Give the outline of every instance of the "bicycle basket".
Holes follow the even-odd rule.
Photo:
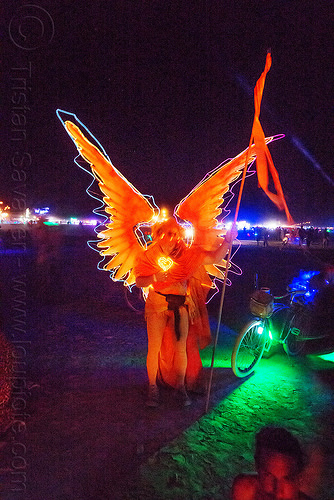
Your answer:
[[[252,293],[250,300],[250,310],[253,315],[260,317],[264,319],[270,317],[273,311],[274,297],[269,293],[262,290],[257,290]]]

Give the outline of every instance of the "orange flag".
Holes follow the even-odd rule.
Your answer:
[[[254,91],[254,101],[255,111],[250,145],[252,144],[253,140],[256,154],[256,166],[259,185],[267,195],[277,206],[281,210],[285,210],[287,218],[289,224],[293,224],[294,222],[289,211],[285,200],[278,173],[275,167],[270,153],[265,141],[265,136],[259,119],[261,103],[266,76],[271,66],[271,55],[269,51],[266,60],[265,68],[257,82]],[[272,177],[276,191],[276,193],[271,192],[268,188],[269,176],[269,171]]]

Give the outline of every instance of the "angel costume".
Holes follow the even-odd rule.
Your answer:
[[[175,224],[183,222],[194,229],[194,238],[190,245],[184,246],[179,256],[169,256],[156,241],[148,248],[139,236],[141,225],[154,225],[157,206],[151,204],[148,197],[144,196],[130,184],[112,164],[103,148],[76,116],[57,109],[57,114],[76,146],[81,156],[91,166],[89,171],[97,181],[103,196],[106,229],[98,233],[100,254],[111,259],[104,266],[114,280],[122,280],[129,288],[143,276],[149,291],[145,309],[149,335],[148,372],[151,385],[155,382],[156,372],[168,384],[174,387],[180,384],[180,374],[186,371],[185,380],[188,387],[194,387],[200,375],[202,365],[198,349],[207,345],[210,340],[210,331],[205,302],[211,283],[208,273],[214,277],[221,278],[224,274],[224,262],[206,265],[205,252],[214,253],[222,244],[223,231],[218,228],[218,217],[222,211],[219,207],[224,203],[224,196],[229,190],[229,185],[238,178],[243,170],[242,187],[248,165],[256,158],[259,185],[278,207],[285,210],[289,224],[293,221],[286,204],[281,186],[267,144],[280,136],[265,138],[259,118],[262,97],[266,76],[271,66],[271,54],[268,50],[265,68],[257,82],[254,91],[255,114],[249,147],[235,158],[222,164],[206,176],[174,210]],[[165,281],[160,280],[161,270],[165,268],[166,258],[171,266]],[[277,193],[272,193],[268,188],[269,168]],[[241,187],[235,217],[236,222],[242,189]],[[157,332],[162,324],[164,329],[163,338]],[[81,129],[85,129],[90,139],[85,136]],[[153,281],[145,280],[153,275]]]
[[[155,346],[154,352],[159,348],[158,360],[152,361],[153,357],[148,354],[148,366],[149,378],[152,379],[158,362],[158,373],[161,379],[170,386],[175,387],[179,385],[180,373],[186,369],[185,382],[189,388],[194,388],[199,380],[202,366],[199,350],[210,343],[210,331],[205,301],[212,283],[208,273],[214,278],[223,279],[225,267],[225,261],[213,264],[203,265],[203,252],[215,251],[222,244],[224,231],[219,226],[217,218],[222,212],[221,206],[224,202],[224,196],[229,190],[229,185],[240,176],[242,169],[254,161],[257,151],[254,144],[234,158],[220,165],[206,176],[179,204],[175,209],[174,214],[178,222],[183,222],[194,229],[193,241],[184,250],[180,259],[173,259],[173,266],[169,273],[169,280],[167,284],[153,283],[149,291],[146,306],[146,317],[148,321],[149,337]],[[141,225],[154,225],[157,215],[157,207],[151,203],[152,199],[141,194],[112,164],[103,148],[76,116],[57,109],[57,114],[76,146],[81,156],[90,166],[89,170],[77,164],[93,175],[102,193],[105,216],[104,229],[97,234],[100,240],[97,245],[100,253],[106,260],[103,269],[109,271],[113,280],[122,281],[130,288],[136,281],[136,276],[146,276],[154,274],[161,270],[159,248],[155,243],[146,249],[146,243],[139,237]],[[163,320],[165,329],[162,341],[154,335],[158,327],[158,314],[173,316],[173,321]],[[171,307],[161,293],[184,296],[185,305]],[[178,321],[189,321],[189,334],[181,336],[177,341]],[[263,138],[264,145],[279,137]],[[90,139],[82,133],[83,128]],[[173,284],[173,292],[169,291]]]

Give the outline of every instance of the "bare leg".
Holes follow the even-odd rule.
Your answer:
[[[188,406],[192,403],[187,393],[185,386],[185,376],[187,365],[187,354],[186,349],[187,339],[189,327],[189,321],[188,312],[185,307],[180,307],[179,311],[180,313],[180,338],[175,344],[175,352],[174,365],[176,373],[177,387],[178,391],[178,395],[180,402],[183,406]]]
[[[164,330],[166,326],[168,320],[168,316],[167,311],[162,313],[155,313],[148,315],[147,320],[148,345],[147,364],[147,370],[149,382],[150,385],[156,385],[156,380],[158,369],[158,358],[161,347],[163,336]]]

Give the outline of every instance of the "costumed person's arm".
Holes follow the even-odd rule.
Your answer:
[[[213,264],[219,264],[225,256],[227,254],[229,246],[231,245],[233,241],[238,235],[238,231],[234,225],[233,225],[231,229],[225,234],[223,242],[216,250],[212,251],[206,252],[203,263],[204,265]]]
[[[146,276],[137,276],[136,281],[136,286],[139,288],[145,288],[149,286],[154,284],[156,282],[162,282],[166,281],[167,277],[167,272],[163,271],[159,271],[159,272]]]
[[[157,246],[153,244],[144,252],[139,256],[134,267],[134,274],[136,278],[135,283],[138,288],[146,288],[150,286],[154,286],[156,283],[160,283],[166,281],[167,277],[167,272],[162,269],[158,264],[159,257],[161,255]]]

